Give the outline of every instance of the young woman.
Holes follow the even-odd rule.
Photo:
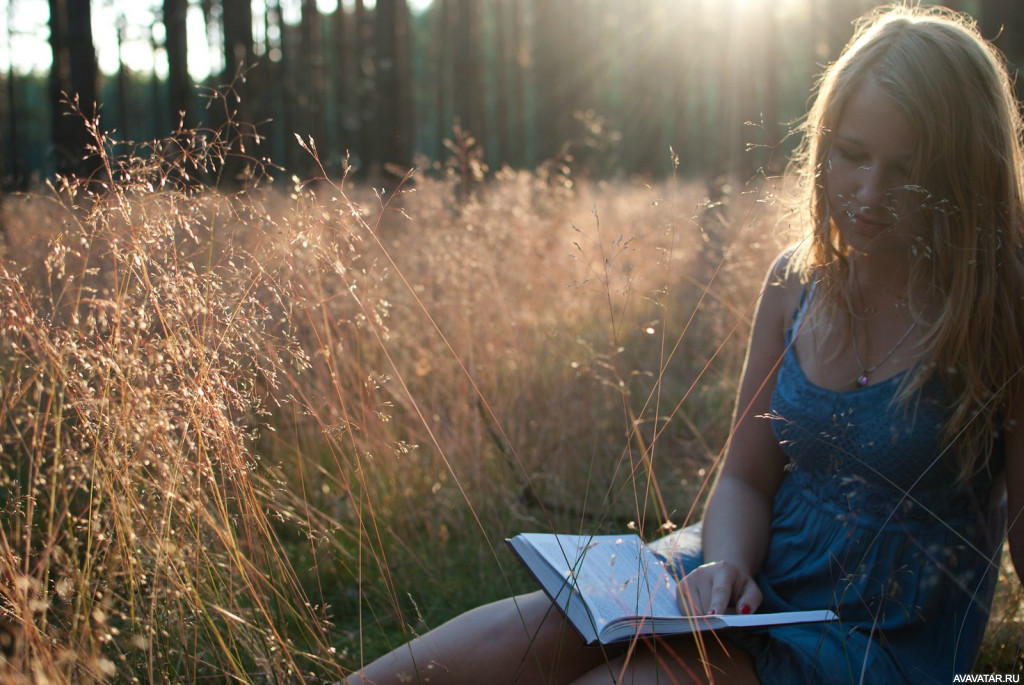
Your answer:
[[[767,276],[751,336],[737,403],[734,430],[698,536],[696,528],[654,544],[680,568],[680,603],[711,613],[833,608],[841,619],[832,623],[777,627],[696,640],[692,637],[643,643],[627,652],[585,647],[541,593],[506,600],[470,611],[366,667],[352,682],[429,683],[793,682],[949,683],[954,673],[970,671],[983,637],[1005,534],[1019,575],[1024,569],[1024,429],[1024,189],[1019,112],[1003,62],[968,19],[946,11],[896,7],[871,15],[821,80],[792,172],[802,182],[807,238],[779,257]]]

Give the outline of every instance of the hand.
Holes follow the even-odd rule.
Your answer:
[[[729,608],[734,606],[738,612],[744,614],[754,612],[760,605],[763,598],[761,591],[752,577],[729,562],[722,561],[704,564],[691,572],[677,585],[677,603],[684,614],[724,614]]]

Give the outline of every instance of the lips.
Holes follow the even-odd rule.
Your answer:
[[[891,222],[889,217],[882,217],[866,215],[861,213],[856,212],[851,215],[851,217],[855,223],[876,230],[882,230],[888,228]]]

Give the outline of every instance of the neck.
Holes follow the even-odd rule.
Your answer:
[[[906,295],[908,289],[910,269],[910,262],[909,255],[905,253],[854,253],[850,259],[851,274],[861,288],[885,291]]]
[[[873,317],[880,314],[885,319],[902,318],[910,300],[909,289],[909,264],[905,257],[894,255],[869,255],[860,253],[852,257],[850,264],[850,278],[848,294],[853,315],[857,317]]]

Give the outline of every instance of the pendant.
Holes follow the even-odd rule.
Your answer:
[[[855,381],[857,387],[862,388],[868,385],[868,378],[866,373],[862,373]]]

